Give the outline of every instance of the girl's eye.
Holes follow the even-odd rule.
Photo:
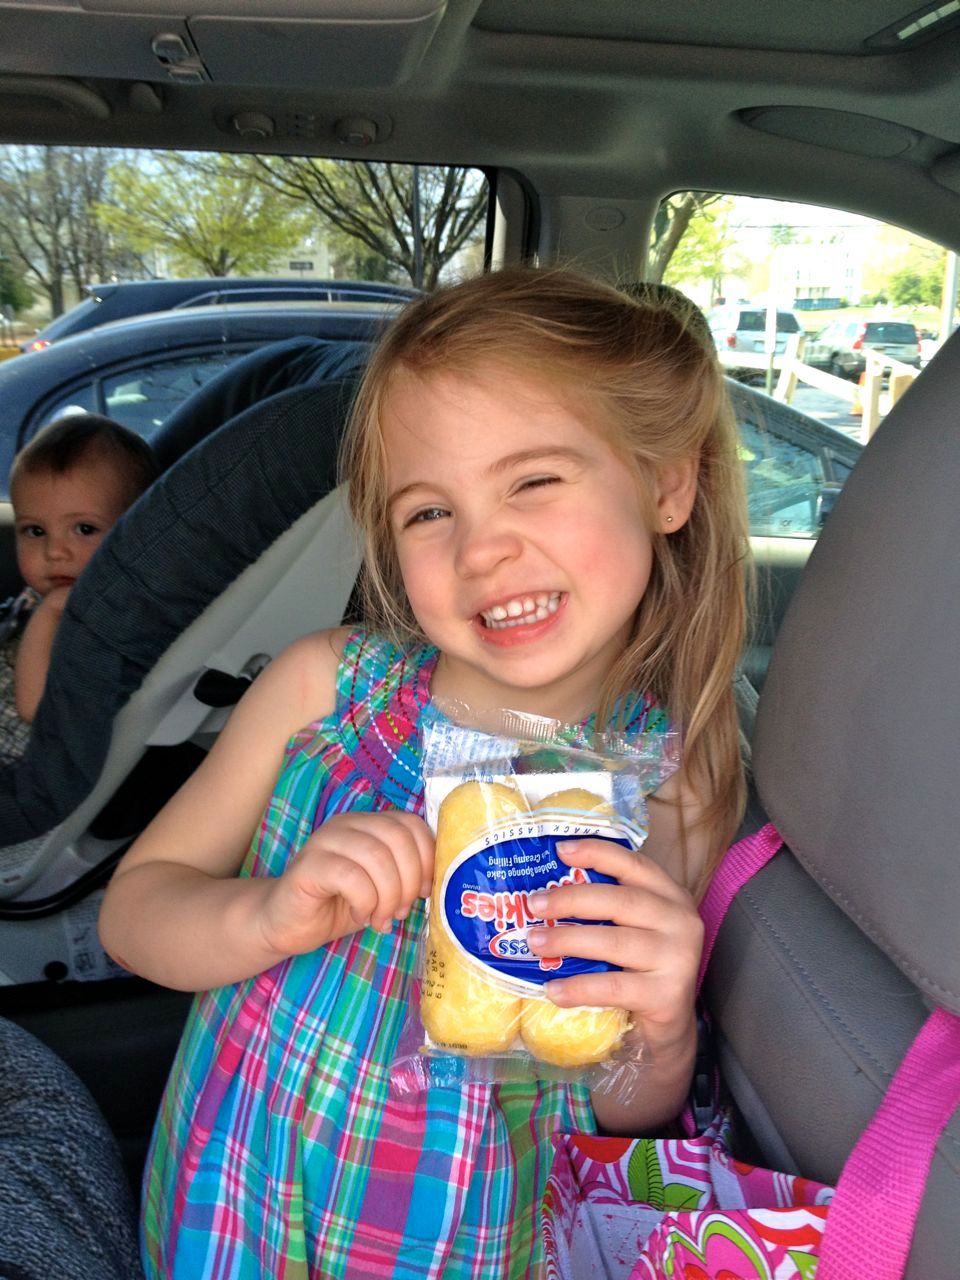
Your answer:
[[[33,539],[45,537],[45,531],[42,526],[36,525],[22,526],[19,531],[19,535],[24,538]]]
[[[99,528],[93,524],[82,522],[76,526],[76,532],[84,537],[90,537],[100,532]]]
[[[559,483],[559,477],[552,475],[545,475],[528,478],[520,482],[517,487],[517,491],[522,491],[540,488]]]
[[[413,524],[431,522],[445,518],[449,514],[446,509],[439,507],[428,507],[417,511],[411,514],[403,523],[404,528],[409,527]]]

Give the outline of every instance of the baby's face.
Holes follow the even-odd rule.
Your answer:
[[[43,596],[58,587],[71,587],[105,535],[129,504],[128,490],[123,477],[110,466],[81,463],[61,475],[47,472],[20,477],[14,495],[15,527],[18,566],[25,583]]]

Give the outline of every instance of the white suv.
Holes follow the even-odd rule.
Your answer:
[[[767,308],[762,304],[739,303],[720,306],[711,311],[708,318],[711,331],[723,364],[732,376],[743,378],[762,376],[763,369],[756,363],[739,367],[736,360],[736,354],[764,355]],[[775,353],[779,355],[783,353],[791,335],[802,332],[803,326],[793,310],[777,309]]]

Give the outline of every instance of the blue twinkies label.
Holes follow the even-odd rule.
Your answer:
[[[630,849],[639,847],[645,836],[645,812],[635,822],[614,816],[604,792],[609,789],[609,778],[576,775],[581,797],[585,789],[596,795],[596,811],[588,811],[594,806],[555,807],[549,795],[563,791],[563,775],[540,780],[527,775],[522,779],[524,796],[533,812],[493,821],[453,858],[430,910],[440,912],[453,940],[467,960],[497,975],[500,981],[521,992],[532,992],[554,978],[606,971],[617,966],[576,957],[540,958],[527,949],[526,936],[528,928],[601,923],[573,918],[543,920],[530,909],[529,896],[537,890],[578,883],[616,883],[608,876],[568,865],[556,853],[557,842],[604,837]]]

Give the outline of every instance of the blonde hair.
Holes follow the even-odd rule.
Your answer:
[[[652,513],[654,480],[660,468],[697,456],[697,493],[689,520],[669,536],[653,529],[654,570],[638,609],[632,639],[608,676],[597,713],[601,725],[637,691],[653,696],[683,732],[685,769],[704,800],[704,820],[715,834],[708,873],[736,831],[745,798],[732,680],[745,637],[748,537],[743,474],[737,451],[737,430],[719,363],[700,311],[677,291],[638,290],[634,296],[569,269],[512,268],[477,277],[416,300],[405,308],[374,352],[362,382],[344,444],[343,471],[349,486],[351,509],[365,539],[364,612],[369,624],[404,644],[424,639],[405,594],[387,514],[386,461],[381,425],[383,408],[397,373],[428,379],[439,372],[470,376],[494,367],[518,372],[550,388],[552,393],[589,408],[588,419],[633,469]]]

